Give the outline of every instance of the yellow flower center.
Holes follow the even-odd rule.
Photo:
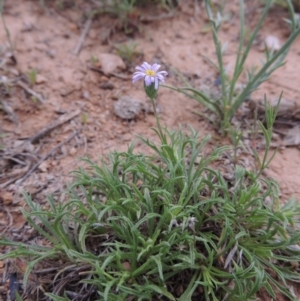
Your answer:
[[[151,70],[147,70],[146,69],[145,74],[149,76],[155,77],[156,73],[155,71]]]

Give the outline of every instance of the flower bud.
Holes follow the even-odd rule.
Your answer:
[[[144,89],[146,94],[151,100],[155,100],[157,93],[158,89],[155,89],[155,84],[154,82],[152,83],[148,86],[147,86],[144,81]]]

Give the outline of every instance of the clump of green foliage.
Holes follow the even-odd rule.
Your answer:
[[[133,144],[124,152],[115,151],[98,164],[87,158],[83,159],[87,166],[74,172],[75,180],[66,191],[67,197],[59,201],[52,196],[48,198],[48,208],[34,201],[28,194],[24,194],[27,205],[22,211],[29,225],[35,230],[27,243],[1,238],[0,245],[11,248],[9,252],[0,256],[0,260],[18,258],[27,263],[21,288],[16,294],[16,300],[50,299],[57,301],[79,300],[132,301],[146,300],[209,301],[225,300],[238,301],[256,300],[257,293],[263,288],[272,298],[276,298],[278,291],[292,300],[297,300],[286,281],[300,281],[296,263],[300,261],[299,232],[300,204],[292,200],[283,205],[279,202],[276,183],[261,176],[270,161],[269,151],[276,111],[266,103],[265,123],[258,123],[266,141],[265,152],[262,157],[253,149],[253,153],[258,165],[257,170],[249,170],[238,164],[237,153],[234,149],[234,169],[230,177],[222,172],[222,157],[229,148],[224,146],[208,147],[209,137],[201,138],[193,129],[188,135],[181,130],[170,131],[161,127],[155,107],[155,96],[151,98],[157,123],[157,143],[139,136],[139,139],[153,155],[138,154]],[[249,81],[242,93],[235,95],[234,89],[253,41],[267,13],[269,2],[263,12],[263,16],[245,48],[242,37],[233,78],[229,79],[225,73],[222,59],[223,51],[217,36],[221,15],[213,16],[209,1],[206,1],[206,8],[212,22],[212,29],[218,57],[218,65],[221,76],[222,100],[213,102],[198,91],[190,87],[178,90],[188,95],[197,98],[220,117],[222,128],[226,130],[233,114],[246,97],[277,68],[281,65],[289,47],[299,30],[292,21],[293,33],[281,50],[267,53],[267,62],[258,73],[249,73]],[[241,136],[238,132],[232,132],[234,144],[237,148]],[[117,2],[125,6],[124,11],[134,6],[135,1]],[[241,13],[245,12],[241,1]]]
[[[27,76],[29,83],[31,86],[35,85],[37,76],[37,71],[36,69],[32,69],[27,72]]]
[[[205,0],[205,5],[207,14],[210,21],[214,44],[217,56],[217,64],[212,62],[220,75],[221,95],[218,99],[212,99],[207,95],[201,91],[190,86],[178,89],[173,87],[169,87],[182,93],[198,101],[216,115],[217,124],[216,126],[221,128],[221,132],[225,135],[229,134],[232,118],[238,109],[262,83],[266,81],[272,73],[284,64],[284,60],[289,51],[290,47],[300,33],[300,23],[296,21],[296,17],[291,0],[285,0],[290,13],[291,34],[282,46],[276,52],[266,48],[265,54],[265,58],[262,62],[262,66],[258,69],[254,68],[247,70],[245,67],[245,63],[250,52],[252,46],[266,18],[272,4],[274,0],[267,0],[259,20],[251,35],[246,38],[245,17],[244,19],[245,12],[244,1],[240,0],[240,36],[236,59],[232,76],[229,76],[228,71],[225,67],[224,62],[224,56],[226,52],[227,42],[222,44],[219,37],[219,32],[223,22],[223,7],[216,13],[213,12],[211,0]],[[243,88],[237,92],[236,88],[244,75],[248,78]]]
[[[95,2],[99,6],[93,11],[93,15],[104,14],[109,14],[117,18],[119,27],[123,29],[126,34],[131,34],[136,31],[140,29],[140,25],[139,21],[140,13],[139,9],[148,6],[160,6],[166,9],[172,9],[177,5],[177,1],[173,0],[158,0],[154,1],[140,0],[96,0]]]
[[[137,49],[137,45],[138,46],[134,41],[131,40],[124,43],[116,44],[115,46],[117,54],[128,63],[131,64],[132,64],[135,58],[140,55],[140,53]]]
[[[210,137],[199,139],[197,133],[185,134],[181,130],[172,132],[159,128],[156,132],[161,142],[156,143],[144,138],[138,138],[155,154],[151,156],[135,153],[133,144],[125,153],[116,151],[110,154],[108,159],[98,164],[86,158],[87,168],[75,171],[76,179],[68,190],[68,197],[62,203],[49,196],[49,208],[42,207],[31,199],[30,195],[25,195],[28,208],[22,212],[44,244],[34,242],[22,243],[1,239],[0,244],[14,248],[0,257],[0,261],[6,258],[25,258],[28,263],[23,282],[24,296],[34,299],[41,293],[53,300],[175,300],[181,301],[198,300],[256,300],[256,295],[262,287],[274,300],[279,290],[291,300],[295,299],[286,281],[299,281],[300,277],[293,263],[300,261],[299,234],[297,227],[300,215],[300,205],[292,201],[281,207],[277,195],[277,188],[273,181],[261,178],[261,170],[267,165],[263,163],[258,171],[250,171],[237,164],[230,180],[218,169],[218,161],[228,147],[215,147],[208,152],[204,150]],[[267,105],[267,128],[260,124],[266,140],[270,141],[275,112]],[[40,285],[32,284],[33,274],[40,275]],[[43,282],[43,270],[48,280]]]
[[[3,144],[2,139],[4,136],[4,134],[0,132],[0,150],[3,150],[4,149],[4,145]]]

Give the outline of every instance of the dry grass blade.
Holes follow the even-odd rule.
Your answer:
[[[75,301],[88,300],[94,300],[93,296],[95,296],[96,290],[95,286],[84,283],[83,279],[89,280],[91,277],[93,268],[89,265],[76,265],[65,262],[64,265],[49,261],[43,263],[36,269],[32,273],[38,281],[36,282],[30,281],[27,290],[26,296],[32,300],[36,300],[36,298],[44,292],[52,292],[52,294],[61,295],[65,294]],[[50,265],[53,267],[46,267]]]
[[[76,47],[73,52],[73,54],[77,56],[80,52],[83,46],[83,44],[92,24],[92,20],[90,17],[86,22],[85,24],[82,32]]]
[[[18,85],[22,88],[29,94],[31,95],[36,99],[43,104],[45,101],[41,95],[37,93],[20,80],[18,82],[17,80],[17,85]]]

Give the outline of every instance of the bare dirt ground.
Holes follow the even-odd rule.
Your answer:
[[[96,17],[90,22],[84,17],[92,7],[84,3],[62,9],[53,4],[42,7],[39,1],[26,1],[12,0],[5,3],[4,14],[6,22],[14,48],[14,58],[8,55],[7,35],[4,26],[0,27],[0,64],[2,109],[0,113],[0,132],[4,134],[1,141],[3,148],[0,159],[0,235],[8,231],[16,236],[21,235],[25,222],[18,207],[24,205],[23,197],[18,192],[25,190],[41,203],[45,204],[46,194],[53,194],[60,198],[66,182],[72,179],[70,172],[82,164],[78,158],[83,155],[96,159],[115,149],[124,151],[137,134],[155,140],[151,127],[155,125],[155,120],[143,91],[141,83],[133,85],[130,80],[135,66],[145,61],[161,63],[163,70],[169,71],[168,84],[181,85],[174,69],[178,70],[198,87],[205,85],[212,87],[218,75],[204,57],[217,61],[211,34],[207,29],[208,23],[202,2],[182,1],[176,10],[151,9],[138,11],[137,16],[140,21],[132,34],[127,36],[119,27],[119,20],[103,15]],[[289,126],[295,131],[287,133],[286,128],[275,133],[274,146],[280,148],[266,173],[278,181],[281,191],[282,202],[293,196],[300,200],[300,156],[299,151],[300,133],[299,120],[289,120]],[[159,93],[158,104],[162,124],[174,130],[181,124],[184,129],[189,125],[200,132],[200,136],[210,133],[213,137],[212,143],[227,143],[206,119],[193,112],[201,112],[205,114],[204,110],[197,102],[162,87]],[[266,93],[269,100],[276,100],[282,90],[285,103],[295,104],[290,116],[295,116],[300,107],[300,37],[291,48],[286,64],[275,73],[252,97],[256,102],[262,101]],[[274,35],[282,44],[289,34],[289,28],[284,19],[289,16],[282,7],[273,7],[247,62],[247,66],[260,65],[262,43],[268,35]],[[221,40],[229,43],[225,63],[233,68],[239,36],[238,1],[233,1],[226,9],[228,20],[221,31]],[[138,113],[133,119],[121,118],[116,114],[115,103],[125,95],[140,102]],[[114,45],[134,39],[140,53],[131,64],[121,60]],[[257,1],[246,1],[246,21],[250,31],[255,26],[261,7]],[[28,80],[33,69],[37,72],[34,85]],[[4,264],[0,261],[0,275],[4,270]],[[137,143],[139,152],[144,150],[143,146]]]

